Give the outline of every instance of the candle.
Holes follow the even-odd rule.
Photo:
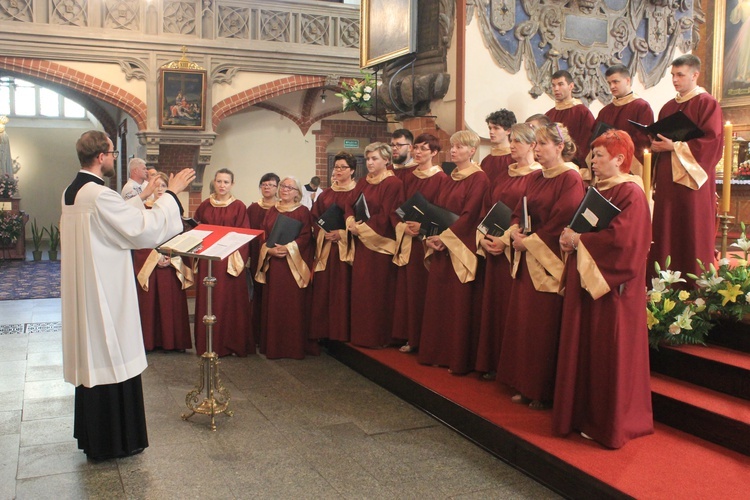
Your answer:
[[[731,123],[727,121],[724,127],[724,145],[723,168],[723,182],[721,212],[725,214],[729,214],[730,208],[731,184],[733,148],[732,138],[733,128]]]
[[[643,174],[642,174],[645,193],[650,206],[652,198],[651,181],[652,170],[651,163],[651,154],[648,150],[644,150],[644,157]]]

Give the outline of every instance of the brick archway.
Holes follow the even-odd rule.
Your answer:
[[[8,57],[0,57],[0,68],[48,82],[69,88],[111,104],[131,116],[135,122],[139,131],[147,129],[147,110],[146,105],[143,101],[122,89],[93,76],[57,63],[39,59]],[[106,126],[108,121],[96,116]],[[116,128],[106,131],[111,134],[116,132]]]
[[[371,142],[380,141],[387,142],[391,139],[385,123],[379,123],[363,121],[331,120],[322,120],[320,130],[312,131],[316,138],[316,174],[323,180],[327,179],[328,171],[328,164],[327,147],[334,138],[343,136],[356,137],[368,137]]]

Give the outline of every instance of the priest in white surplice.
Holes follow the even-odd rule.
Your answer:
[[[64,375],[66,381],[76,385],[74,434],[79,446],[89,458],[99,460],[126,456],[141,452],[148,444],[140,373],[147,367],[143,342],[130,249],[152,248],[182,231],[181,206],[175,194],[184,190],[195,177],[193,169],[186,169],[170,178],[167,195],[161,197],[148,212],[123,200],[120,195],[106,186],[103,177],[114,177],[117,152],[107,135],[99,131],[90,131],[83,134],[76,143],[77,154],[82,168],[73,182],[63,193],[61,225],[61,283]]]

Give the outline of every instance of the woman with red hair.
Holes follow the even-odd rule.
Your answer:
[[[645,294],[646,262],[651,240],[650,212],[644,192],[636,177],[628,174],[634,150],[633,142],[626,132],[611,129],[592,143],[595,187],[621,211],[606,228],[598,232],[579,234],[566,227],[559,240],[561,250],[567,254],[565,290],[553,412],[553,431],[562,435],[577,431],[609,448],[620,448],[631,439],[653,433]]]

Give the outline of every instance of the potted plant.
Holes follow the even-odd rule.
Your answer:
[[[60,235],[58,226],[52,223],[49,228],[45,228],[49,236],[50,240],[50,248],[48,252],[50,261],[57,260],[57,256],[59,243],[59,239]]]
[[[38,261],[42,260],[42,254],[41,245],[43,236],[45,231],[44,227],[40,228],[37,223],[35,218],[31,225],[33,248],[34,246],[32,253],[34,261]]]
[[[10,199],[14,197],[17,193],[18,187],[18,183],[17,179],[13,176],[8,174],[3,174],[0,178],[0,199]]]

